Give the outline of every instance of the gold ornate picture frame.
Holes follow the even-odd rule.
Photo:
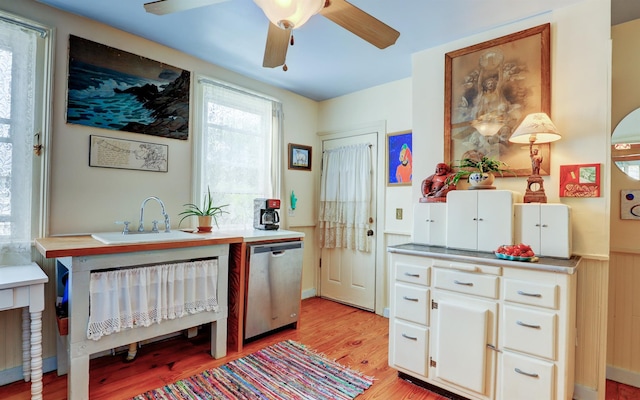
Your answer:
[[[445,105],[444,128],[444,159],[447,164],[456,164],[460,159],[481,155],[494,158],[506,163],[516,176],[528,176],[531,172],[528,145],[513,144],[508,141],[511,134],[527,114],[535,112],[550,112],[551,85],[550,80],[550,24],[545,24],[454,51],[445,54]],[[549,144],[538,144],[539,152],[543,159],[539,175],[550,175]]]

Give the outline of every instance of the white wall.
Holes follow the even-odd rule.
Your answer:
[[[172,226],[177,227],[183,203],[192,202],[192,143],[196,134],[192,99],[189,141],[184,141],[102,129],[66,123],[67,53],[69,34],[74,35],[191,71],[193,77],[198,74],[229,82],[282,100],[285,115],[283,152],[285,164],[287,142],[304,143],[315,137],[318,105],[315,101],[260,83],[172,49],[84,18],[63,12],[30,0],[0,0],[0,9],[37,21],[56,28],[52,141],[50,146],[52,166],[51,171],[49,235],[118,230],[113,221],[120,220],[138,221],[141,200],[151,195],[159,196],[164,202],[172,219]],[[167,173],[97,168],[88,166],[89,135],[97,135],[165,144],[169,146],[169,169]],[[300,198],[312,197],[313,184],[295,189]],[[288,189],[290,178],[295,180],[297,172],[291,172],[284,168],[283,186]],[[312,215],[313,211],[309,203],[301,202],[299,214]],[[150,206],[147,216],[158,211]],[[283,213],[284,225],[288,223]]]

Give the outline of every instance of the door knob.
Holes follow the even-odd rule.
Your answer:
[[[374,231],[370,229],[367,231],[367,236],[372,236],[374,235]]]

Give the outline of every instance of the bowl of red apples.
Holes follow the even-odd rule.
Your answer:
[[[502,259],[514,261],[522,261],[529,262],[537,260],[537,258],[529,245],[522,243],[518,244],[512,245],[502,245],[497,248],[494,252],[497,258]]]

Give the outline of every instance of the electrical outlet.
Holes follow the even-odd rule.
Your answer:
[[[403,218],[403,209],[401,208],[396,208],[396,219],[398,220],[402,220]]]

